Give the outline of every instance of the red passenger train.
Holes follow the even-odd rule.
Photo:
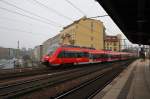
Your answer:
[[[42,63],[47,66],[58,66],[66,64],[72,64],[70,65],[81,64],[88,64],[92,63],[109,62],[121,60],[125,60],[135,57],[135,54],[123,52],[114,52],[110,51],[98,50],[92,48],[88,48],[75,46],[61,46],[59,47],[54,50],[49,52],[49,54],[45,55],[42,59]]]

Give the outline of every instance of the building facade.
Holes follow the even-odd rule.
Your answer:
[[[104,40],[105,50],[117,51],[121,51],[121,35],[119,34],[115,36],[110,36],[106,35]]]
[[[102,22],[98,20],[88,18],[84,17],[80,19],[65,27],[64,28],[61,32],[60,35],[61,33],[61,41],[60,39],[61,44],[73,45],[77,46],[90,47],[97,49],[104,49],[104,36],[105,28]]]
[[[41,59],[43,55],[43,45],[39,45],[35,47],[32,54],[33,54],[32,57],[33,60],[36,61],[41,61]]]
[[[6,48],[0,47],[0,59],[11,59],[17,56],[17,49],[10,48]]]
[[[38,61],[40,61],[41,57],[44,55],[48,54],[56,48],[61,45],[71,45],[85,47],[89,47],[101,50],[106,50],[117,51],[121,51],[121,44],[120,39],[121,41],[121,35],[119,34],[115,36],[110,36],[106,35],[105,30],[103,23],[99,20],[92,19],[84,17],[82,18],[63,28],[63,29],[60,33],[55,36],[51,38],[50,38],[44,42],[43,43],[42,45],[35,47],[34,52],[34,58]]]
[[[61,40],[60,34],[57,35],[49,39],[44,42],[43,42],[42,46],[43,44],[43,49],[42,54],[44,55],[49,53],[52,49],[56,47],[60,44],[60,40]]]

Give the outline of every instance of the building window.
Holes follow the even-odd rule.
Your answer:
[[[114,46],[116,46],[116,42],[114,42]]]
[[[91,34],[93,31],[93,27],[94,29],[93,23],[92,21],[91,24]]]
[[[75,40],[75,33],[73,33],[71,37],[72,37],[73,40]]]
[[[107,46],[109,46],[109,43],[107,43]]]
[[[110,50],[112,50],[112,47],[110,47]]]
[[[76,24],[76,29],[78,29],[78,26]]]
[[[94,48],[92,43],[91,46],[93,48]]]
[[[107,47],[107,50],[109,50],[109,47]]]
[[[93,37],[91,37],[91,41],[93,41]]]

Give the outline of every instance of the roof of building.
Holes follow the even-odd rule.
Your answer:
[[[117,36],[112,36],[108,35],[104,37],[106,38],[103,40],[108,41],[116,42],[120,40],[119,39]]]
[[[43,44],[49,42],[54,39],[60,36],[60,33],[56,35],[55,36],[50,38],[43,42]]]
[[[88,20],[86,19],[96,21],[102,22],[99,20],[88,18],[85,16],[81,18],[68,25],[63,28],[64,29],[65,29],[75,24],[80,22],[82,20]]]

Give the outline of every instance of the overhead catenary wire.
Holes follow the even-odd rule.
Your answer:
[[[7,30],[13,31],[22,32],[30,34],[35,36],[36,35],[45,36],[43,37],[48,36],[50,35],[40,34],[33,34],[33,32],[23,30],[11,28],[0,26],[0,29],[6,30],[9,31]]]
[[[20,23],[21,23],[29,25],[30,26],[35,24],[27,22],[26,21],[18,20],[11,18],[4,17],[0,17],[0,19],[6,20],[7,21],[15,23],[13,22],[17,23],[15,22]],[[56,30],[56,28],[52,28],[46,25],[47,26],[40,25],[36,25],[39,27],[43,27],[41,28],[45,27],[43,28],[48,28]]]
[[[69,0],[65,0],[66,2],[70,4],[70,5],[76,9],[85,16],[87,15],[79,8],[71,2]]]
[[[46,8],[47,10],[52,11],[57,14],[64,17],[65,18],[71,21],[75,21],[71,19],[73,18],[71,18],[66,16],[56,10],[54,10],[51,8],[42,3],[38,2],[40,1],[34,0],[32,1],[34,1],[42,7]],[[91,30],[90,27],[88,27],[84,25],[79,23],[79,25],[83,27],[84,28]],[[93,31],[98,32],[98,31],[93,30]]]
[[[72,19],[72,18],[66,16],[56,10],[54,10],[54,9],[49,7],[44,4],[39,2],[40,1],[34,0],[32,1],[34,1],[39,5],[42,7],[43,7],[48,10],[51,11],[52,11],[58,15],[62,16],[67,19],[71,21],[75,21],[73,20]],[[86,29],[91,30],[91,28],[82,24],[79,23],[80,26]],[[99,31],[92,30],[94,31],[99,33]],[[90,36],[91,36],[91,35],[90,34]],[[95,37],[95,39],[96,39],[96,38]]]
[[[85,16],[87,15],[80,9],[71,2],[68,0],[64,0],[71,5],[81,13]],[[82,27],[90,29],[90,28],[87,27],[87,26],[80,24]],[[109,15],[102,15],[103,18],[104,17]],[[97,17],[101,17],[102,16],[97,16]],[[93,30],[96,32],[99,32],[97,31]],[[95,18],[94,16],[93,18]]]
[[[97,16],[91,17],[87,17],[90,18],[96,18],[109,16],[107,13],[106,15]]]
[[[19,22],[25,24],[29,24],[27,25],[32,24],[25,21],[15,19],[6,17],[1,17],[0,15],[0,19],[9,21],[14,22]]]
[[[41,20],[41,19],[44,19],[39,17],[39,18],[35,18],[28,15],[26,15],[16,11],[13,11],[8,9],[0,7],[0,9],[4,10],[5,9],[7,11],[15,14],[15,13],[28,18],[27,17],[33,20],[39,21],[40,20],[40,22],[42,22],[43,23],[44,22],[45,23],[46,22],[46,24],[51,24],[49,22]],[[58,14],[57,15],[63,16],[65,18],[69,20],[73,21],[72,18],[69,18],[68,16],[63,15],[62,13],[59,12],[60,12],[54,9],[53,10],[51,9],[51,11],[52,11]],[[24,30],[10,29],[10,28],[7,28],[7,29],[5,28],[5,30],[13,30],[13,31],[18,31],[18,32],[25,32],[25,33],[29,33],[33,35],[35,35],[32,32],[29,32],[29,31],[24,31]],[[89,29],[91,28],[82,24],[79,25],[87,29]],[[28,13],[28,12],[26,12],[27,10],[25,10],[21,8],[21,9],[19,8],[20,10],[22,9],[22,12],[24,10],[24,12]],[[29,13],[30,14],[33,15],[33,14],[31,14],[33,12]],[[50,11],[50,7],[48,7]],[[37,1],[37,0],[34,0],[34,1]],[[42,36],[45,36],[42,34]],[[36,15],[34,15],[35,17]],[[44,7],[44,6],[43,6]],[[16,7],[15,7],[16,8]],[[45,8],[46,8],[46,7]],[[18,8],[17,8],[18,9]],[[30,12],[30,11],[29,12]],[[40,19],[39,19],[40,18]],[[53,25],[52,25],[53,26]],[[1,28],[1,27],[0,27]],[[4,28],[3,28],[4,29]],[[85,35],[86,35],[86,34]],[[48,35],[47,35],[48,36]]]
[[[0,2],[4,3],[8,5],[16,8],[27,13],[40,18],[40,19],[48,21],[53,25],[61,27],[62,26],[64,26],[60,24],[51,20],[41,16],[37,14],[31,12],[27,10],[21,8],[15,5],[3,0],[0,1]]]
[[[0,7],[1,10],[5,10],[5,11],[19,15],[24,16],[22,17],[27,17],[27,18],[41,22],[52,26],[55,27],[57,26],[55,26],[50,23],[37,18],[32,17],[18,12],[11,10],[10,10],[6,8]]]
[[[30,18],[35,20],[35,19],[42,22],[45,22],[45,21],[39,19],[26,15],[20,13],[15,11],[12,11],[8,9],[0,7],[0,9],[6,10],[6,11],[17,14]],[[90,27],[86,26],[82,24],[78,24],[81,26],[87,29],[91,30]],[[57,10],[57,15],[58,13],[60,14],[59,15],[63,16],[61,15],[65,16],[64,15],[59,13],[58,11]],[[67,19],[72,21],[72,19],[68,17],[69,18],[66,17],[64,18],[68,18]],[[48,8],[46,5],[45,8]],[[96,32],[99,32],[97,31],[93,30]],[[48,25],[49,23],[46,22]],[[37,1],[38,0],[36,0],[36,1]],[[20,8],[19,7],[19,9],[20,9]]]
[[[73,21],[73,19],[69,17],[64,15],[56,10],[50,7],[49,7],[42,3],[36,0],[32,0],[40,6],[47,9],[48,11],[52,11],[54,13],[67,19]]]

